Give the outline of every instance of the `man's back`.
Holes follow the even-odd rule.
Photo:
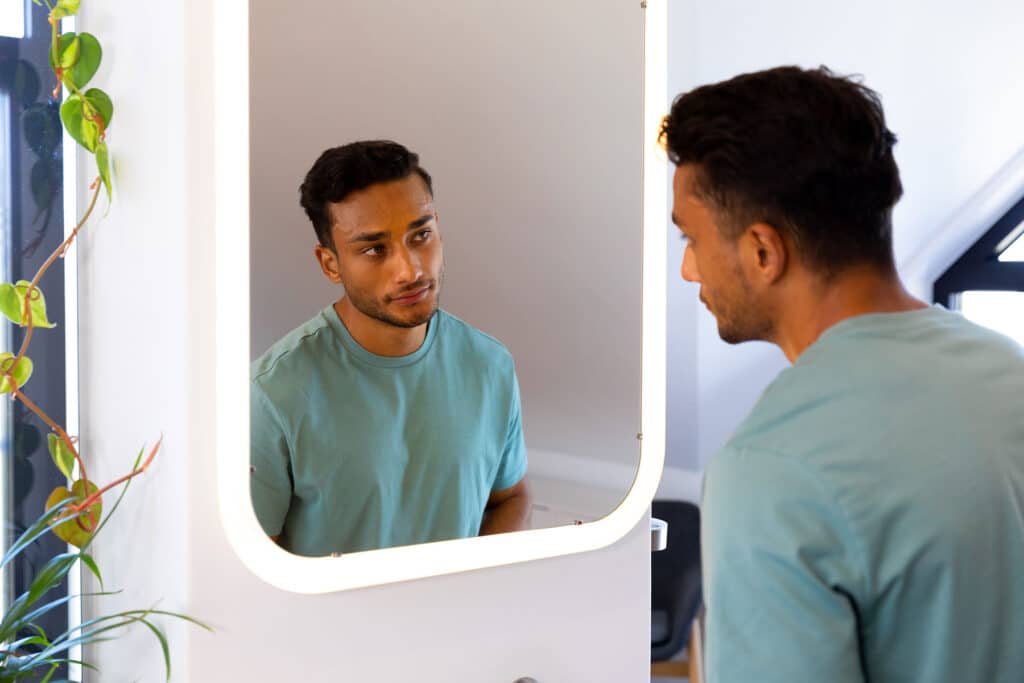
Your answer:
[[[1019,345],[936,307],[904,313],[866,315],[846,320],[831,328],[768,388],[757,407],[707,469],[704,518],[706,598],[709,604],[708,667],[710,683],[738,681],[1020,681],[1024,676],[1024,352]]]

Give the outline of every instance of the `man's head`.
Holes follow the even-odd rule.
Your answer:
[[[300,202],[314,226],[319,241],[314,254],[329,281],[344,285],[348,301],[361,313],[382,322],[399,327],[415,327],[428,321],[437,308],[443,268],[442,246],[433,201],[431,177],[418,163],[418,156],[397,143],[386,141],[362,141],[327,150],[317,159],[300,188]]]
[[[659,137],[675,165],[673,219],[688,240],[682,267],[683,278],[701,283],[701,298],[717,318],[720,336],[731,344],[754,339],[772,340],[777,316],[786,303],[778,297],[783,281],[798,271],[823,288],[848,270],[870,268],[886,275],[894,271],[891,234],[891,209],[903,192],[892,151],[896,138],[886,127],[878,94],[850,79],[836,76],[824,67],[814,70],[784,67],[744,75],[679,95],[664,122]]]

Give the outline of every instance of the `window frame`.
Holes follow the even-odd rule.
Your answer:
[[[1001,262],[998,257],[1016,241],[1011,239],[1001,250],[997,249],[1024,223],[1024,196],[1021,196],[1005,213],[948,268],[935,281],[933,288],[933,301],[951,309],[956,307],[956,299],[960,293],[971,291],[1024,291],[1024,262]],[[1015,239],[1024,239],[1024,230]]]

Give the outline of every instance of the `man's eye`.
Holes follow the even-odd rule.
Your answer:
[[[415,234],[414,238],[419,241],[426,241],[432,233],[432,229],[425,229],[420,231]]]
[[[378,245],[363,249],[361,253],[365,255],[374,256],[378,256],[383,255],[384,251],[383,246]]]

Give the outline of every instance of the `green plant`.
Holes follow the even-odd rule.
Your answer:
[[[33,363],[27,353],[35,328],[54,328],[47,316],[45,299],[38,282],[56,260],[65,256],[94,210],[101,191],[105,188],[108,202],[112,200],[109,153],[105,138],[114,113],[111,98],[99,88],[87,87],[103,60],[99,39],[88,33],[59,33],[60,19],[77,14],[81,0],[32,0],[37,6],[46,6],[52,33],[49,61],[56,78],[52,101],[57,102],[62,88],[68,93],[60,107],[60,119],[70,136],[94,157],[98,175],[90,187],[92,194],[88,207],[71,233],[42,264],[31,282],[0,283],[0,313],[25,330],[18,352],[0,352],[0,394],[9,394],[42,420],[52,430],[46,441],[55,466],[72,483],[55,488],[49,495],[43,514],[19,537],[0,562],[2,570],[48,530],[78,549],[56,555],[37,571],[27,591],[13,600],[0,621],[0,683],[27,678],[49,681],[63,664],[71,663],[69,652],[76,646],[108,640],[120,630],[138,622],[153,632],[163,652],[167,675],[170,679],[170,659],[166,637],[150,618],[155,615],[172,616],[209,628],[188,616],[154,609],[133,610],[92,618],[55,636],[47,633],[35,623],[43,615],[68,603],[73,596],[46,599],[74,567],[85,565],[100,583],[100,592],[88,595],[107,596],[97,562],[85,551],[119,505],[131,479],[147,470],[161,447],[161,438],[143,459],[145,448],[140,449],[130,472],[101,487],[89,479],[76,438],[71,436],[22,391],[33,373]],[[103,495],[118,486],[123,487],[113,507],[103,517]]]

